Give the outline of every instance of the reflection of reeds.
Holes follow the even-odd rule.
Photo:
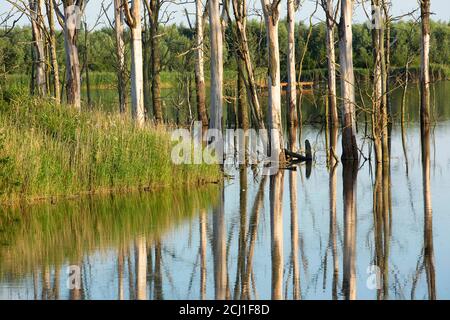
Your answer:
[[[213,186],[196,191],[182,190],[177,192],[152,194],[132,194],[125,196],[113,196],[106,198],[84,198],[76,202],[61,202],[54,205],[41,204],[20,209],[16,208],[9,208],[0,213],[0,243],[4,244],[0,248],[0,277],[11,276],[21,276],[32,271],[37,267],[49,265],[57,266],[69,261],[80,261],[84,253],[100,248],[117,247],[132,241],[139,235],[146,235],[147,241],[158,238],[164,232],[184,219],[191,217],[193,213],[217,201],[217,188]],[[124,252],[125,258],[128,253]]]

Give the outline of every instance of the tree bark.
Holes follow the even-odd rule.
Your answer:
[[[88,31],[87,24],[85,21],[84,26],[84,37],[85,47],[84,62],[86,79],[86,86],[87,98],[88,106],[91,107],[92,105],[91,93],[90,86],[89,65],[89,56],[88,52],[89,48],[88,41]]]
[[[358,160],[358,153],[356,137],[355,110],[355,84],[353,62],[352,27],[353,0],[342,0],[341,7],[341,15],[339,29],[339,40],[341,76],[341,97],[343,100],[343,128],[342,141],[343,151],[342,160]]]
[[[121,0],[114,0],[115,24],[116,49],[117,69],[118,88],[119,100],[119,109],[120,113],[125,113],[127,108],[126,80],[125,50],[125,45],[123,36],[124,30],[124,18],[123,11],[121,5]]]
[[[373,79],[373,93],[372,98],[373,102],[372,115],[372,132],[374,143],[374,147],[376,159],[377,162],[382,162],[383,156],[382,146],[383,120],[382,116],[383,100],[383,76],[382,63],[383,55],[381,43],[383,41],[381,29],[374,27],[372,30],[372,41],[374,62]],[[379,0],[372,0],[372,6],[379,6]],[[376,19],[374,11],[373,13],[372,20]]]
[[[140,12],[141,6],[141,0],[132,0],[132,7],[130,11],[127,0],[122,0],[126,16],[126,20],[131,30],[131,87],[132,109],[132,116],[138,125],[143,125],[145,121],[143,86],[143,65],[142,42],[142,29]]]
[[[296,101],[297,89],[296,75],[295,62],[295,4],[294,0],[288,0],[287,7],[288,38],[288,55],[287,59],[288,79],[288,118],[289,126],[294,127],[298,127],[297,105]]]
[[[53,76],[53,86],[55,102],[60,105],[60,100],[61,92],[59,74],[59,67],[57,59],[56,44],[56,37],[55,28],[54,13],[53,0],[46,0],[46,10],[49,28],[49,37],[50,53],[51,65]]]
[[[210,39],[211,43],[210,47],[211,55],[210,53],[211,67],[210,66],[211,74],[211,100],[210,123],[209,127],[212,129],[222,130],[223,102],[223,51],[222,28],[220,20],[219,0],[209,0],[210,30]]]
[[[44,40],[44,36],[42,10],[42,0],[29,0],[29,5],[31,21],[33,40],[33,51],[35,74],[34,80],[35,82],[35,92],[40,96],[45,96],[47,92],[46,69],[46,62]]]
[[[232,2],[234,15],[236,22],[236,38],[238,49],[238,54],[243,63],[244,68],[241,69],[245,74],[244,81],[251,106],[252,116],[255,125],[260,129],[264,129],[265,127],[264,121],[259,101],[253,67],[248,44],[248,40],[246,32],[247,12],[247,7],[246,0],[233,0]]]
[[[159,12],[161,4],[161,0],[150,0],[149,10],[150,20],[150,25],[151,57],[150,70],[152,78],[152,100],[155,122],[159,124],[163,122],[163,116],[161,100],[160,83],[160,73],[161,69],[160,52],[160,46],[159,41],[160,35],[158,34],[159,28]]]
[[[421,98],[421,121],[422,127],[430,124],[430,77],[429,71],[430,67],[430,54],[429,56],[430,48],[430,0],[421,0],[421,14],[422,26],[421,49],[421,61],[420,76]]]
[[[203,43],[204,39],[203,14],[203,6],[201,0],[196,0],[196,48],[195,52],[196,56],[195,65],[195,78],[196,84],[197,106],[198,120],[201,121],[203,126],[206,127],[208,126],[208,117],[206,107],[206,91],[205,87],[204,66],[204,47]]]
[[[270,137],[271,151],[276,153],[271,155],[273,159],[277,158],[283,163],[285,159],[284,154],[284,144],[282,132],[281,109],[281,96],[280,73],[280,65],[279,46],[278,35],[279,13],[279,2],[271,2],[268,0],[261,0],[265,19],[267,36],[268,56],[269,56],[268,67],[268,85],[269,97],[268,101],[269,107],[268,117],[269,121]]]
[[[334,33],[335,28],[333,0],[322,0],[322,6],[326,14],[326,39],[327,61],[328,75],[327,80],[328,96],[329,120],[328,118],[330,137],[330,154],[334,157],[336,154],[336,144],[331,143],[334,138],[333,134],[337,131],[333,129],[339,127],[339,118],[337,106],[336,89],[336,60],[335,56]]]

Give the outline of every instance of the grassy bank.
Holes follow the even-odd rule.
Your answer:
[[[37,100],[15,96],[8,102],[0,102],[0,202],[15,202],[21,199],[32,200],[49,197],[78,195],[84,193],[99,193],[112,190],[123,191],[134,189],[151,189],[201,184],[210,181],[217,181],[220,176],[219,167],[204,165],[174,165],[170,159],[172,144],[169,133],[165,129],[148,126],[141,128],[135,127],[130,119],[122,118],[118,115],[107,115],[96,112],[87,112],[79,113],[64,106],[59,107],[48,101]]]

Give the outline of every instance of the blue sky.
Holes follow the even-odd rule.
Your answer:
[[[193,4],[188,4],[178,5],[170,4],[167,10],[171,16],[170,22],[178,24],[182,23],[187,25],[187,21],[184,8],[192,15],[195,9]],[[432,6],[433,20],[441,20],[450,22],[450,12],[449,8],[450,4],[448,0],[431,0]],[[404,15],[418,7],[418,0],[392,0],[392,11],[394,16]],[[315,0],[301,0],[302,6],[297,13],[297,20],[307,22],[315,7]],[[86,10],[86,15],[89,25],[94,24],[100,11],[101,5],[101,0],[90,0]],[[365,22],[367,19],[361,4],[361,0],[356,0],[354,19],[355,22]],[[260,9],[260,0],[248,0],[250,9],[249,16],[255,16],[256,12],[253,8]],[[0,0],[0,18],[11,9],[11,5],[5,0]],[[319,7],[312,21],[316,22],[324,18],[321,8]],[[283,18],[285,16],[286,8],[286,0],[283,0],[281,9]],[[24,18],[19,24],[28,24],[28,20]],[[366,1],[366,8],[369,9],[370,5],[370,1]],[[100,23],[107,24],[107,19],[102,19]],[[105,4],[111,3],[113,0],[105,0]],[[194,21],[195,17],[191,16],[191,21]]]

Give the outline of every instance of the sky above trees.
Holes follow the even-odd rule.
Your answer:
[[[185,8],[189,14],[189,18],[193,24],[195,20],[195,6],[194,1],[178,0],[174,0],[166,6],[164,21],[168,20],[168,23],[181,24],[188,25]],[[440,20],[450,22],[450,11],[448,8],[449,4],[449,0],[431,0],[432,20]],[[418,8],[418,0],[392,0],[392,12],[394,17],[404,15]],[[315,10],[315,0],[301,0],[302,6],[298,11],[296,15],[298,21],[303,21],[308,22],[311,15]],[[90,0],[87,6],[86,17],[90,26],[96,23],[99,13],[101,13],[101,6],[102,0]],[[369,14],[370,12],[370,1],[366,1],[365,8],[361,5],[361,0],[356,0],[354,18],[354,22],[358,23],[368,21],[366,16],[365,9]],[[260,10],[260,0],[249,0],[249,17],[257,18],[261,14]],[[2,21],[13,6],[5,0],[0,1],[0,2],[0,21]],[[322,21],[324,17],[323,10],[319,7],[314,15],[313,22]],[[286,1],[282,1],[281,9],[283,19],[286,15]],[[99,21],[98,27],[104,26],[108,25],[107,19],[103,17]],[[30,24],[27,18],[22,18],[19,24],[24,25]],[[108,11],[111,19],[113,17],[112,8],[112,4]],[[105,8],[113,1],[109,0],[104,0]],[[418,18],[418,10],[414,15]]]

